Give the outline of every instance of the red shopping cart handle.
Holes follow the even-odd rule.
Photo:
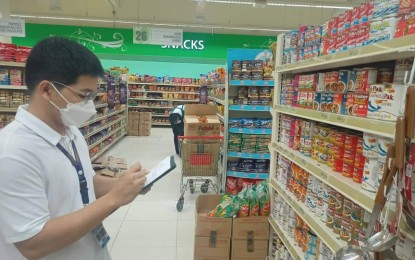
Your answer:
[[[195,140],[193,139],[212,140],[222,140],[225,138],[222,136],[178,136],[178,139],[182,140],[187,139],[191,140],[191,139]]]

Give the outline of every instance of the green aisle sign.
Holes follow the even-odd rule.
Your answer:
[[[59,36],[69,38],[82,44],[97,54],[100,58],[109,59],[143,60],[162,61],[190,62],[205,63],[226,62],[227,50],[231,48],[236,48],[269,49],[269,45],[274,41],[276,41],[276,37],[243,35],[217,34],[183,32],[182,46],[175,46],[171,44],[158,45],[144,44],[134,44],[133,29],[74,26],[54,25],[34,24],[26,23],[26,37],[13,37],[13,43],[23,46],[33,46],[38,42],[43,39],[50,36]],[[147,35],[143,37],[142,33],[139,40],[143,40]]]

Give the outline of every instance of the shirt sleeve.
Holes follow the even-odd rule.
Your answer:
[[[43,228],[46,223],[50,218],[48,207],[48,202],[45,190],[45,183],[40,174],[41,170],[31,163],[27,155],[28,151],[17,153],[13,153],[13,155],[6,155],[0,156],[0,230],[1,234],[5,239],[7,243],[14,243],[26,240],[38,234]]]

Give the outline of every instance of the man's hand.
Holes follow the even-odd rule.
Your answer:
[[[113,188],[108,194],[115,202],[118,207],[120,207],[130,203],[138,196],[143,189],[146,181],[147,180],[146,176],[150,171],[143,169],[140,163],[136,163],[125,172],[121,176]]]

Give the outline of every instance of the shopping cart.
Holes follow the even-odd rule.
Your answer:
[[[177,203],[176,207],[179,212],[183,211],[184,199],[184,193],[189,189],[191,193],[194,193],[197,187],[200,187],[201,192],[206,193],[210,188],[217,193],[222,193],[222,170],[220,166],[222,163],[222,158],[223,136],[178,136],[182,164],[180,190],[181,195]]]

